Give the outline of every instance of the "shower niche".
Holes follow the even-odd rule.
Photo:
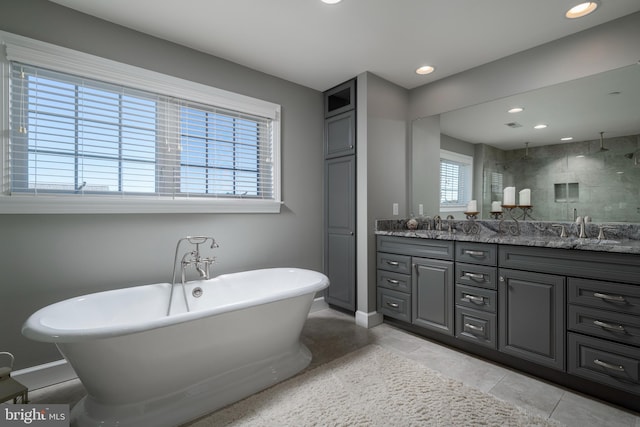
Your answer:
[[[579,183],[555,183],[554,186],[554,201],[557,203],[564,203],[579,202]]]

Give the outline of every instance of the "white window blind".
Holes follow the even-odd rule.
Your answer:
[[[278,149],[279,145],[279,106],[270,110],[271,104],[231,94],[213,89],[212,104],[200,85],[190,86],[187,81],[185,93],[194,95],[195,100],[175,96],[180,90],[171,85],[178,79],[153,73],[142,83],[146,70],[136,69],[141,78],[128,79],[126,83],[141,82],[142,89],[117,82],[118,73],[101,65],[95,74],[106,76],[104,81],[59,70],[55,58],[43,62],[52,64],[57,70],[17,61],[12,58],[40,58],[29,48],[10,45],[9,50],[8,74],[9,86],[9,141],[5,148],[3,198],[40,199],[46,202],[89,200],[103,206],[122,200],[148,201],[144,211],[153,212],[157,201],[196,202],[196,210],[168,208],[166,204],[158,211],[240,212],[265,210],[263,202],[279,205]],[[171,94],[147,90],[153,85],[153,78],[162,83],[154,86]],[[260,206],[257,210],[242,208],[246,204]],[[80,69],[91,68],[88,60]],[[264,211],[274,211],[274,206]]]
[[[442,209],[455,209],[465,207],[471,198],[472,174],[472,158],[468,156],[459,155],[455,153],[450,153],[442,150],[440,162],[440,204]]]
[[[142,195],[181,197],[238,197],[271,198],[273,194],[273,177],[270,144],[270,119],[253,116],[55,72],[12,62],[11,71],[11,126],[12,132],[11,153],[11,193],[42,193]]]

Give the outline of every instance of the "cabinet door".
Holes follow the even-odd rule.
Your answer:
[[[454,263],[449,261],[419,258],[413,258],[413,264],[414,268],[412,280],[412,324],[450,335],[454,335]]]
[[[565,370],[565,278],[561,276],[512,270],[502,269],[499,272],[499,347],[500,351],[547,366],[561,370]]]
[[[325,120],[325,132],[324,136],[325,140],[324,148],[325,154],[325,158],[332,158],[342,156],[355,154],[355,123],[356,111],[352,110]]]
[[[327,303],[355,312],[356,292],[356,272],[355,225],[355,193],[356,189],[355,176],[355,156],[348,156],[329,160],[325,162],[325,210],[325,273],[331,282],[325,293]]]

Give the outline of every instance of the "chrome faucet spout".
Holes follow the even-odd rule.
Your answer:
[[[578,224],[579,228],[579,233],[578,237],[581,238],[587,238],[585,227],[585,223],[589,221],[585,221],[585,218],[578,216],[576,220],[576,224]]]
[[[217,248],[219,246],[213,237],[205,236],[188,236],[178,240],[175,251],[171,286],[167,316],[170,314],[175,286],[179,252],[182,242],[185,241],[195,246],[195,250],[187,251],[182,257],[180,261],[180,270],[181,282],[183,290],[183,294],[187,311],[190,311],[189,304],[186,292],[185,284],[187,280],[186,275],[186,267],[193,265],[196,271],[201,279],[209,279],[210,275],[210,265],[214,263],[215,257],[202,258],[200,254],[200,245],[204,244],[210,240],[211,244],[210,248]]]

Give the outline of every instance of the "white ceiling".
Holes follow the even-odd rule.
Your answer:
[[[172,41],[317,90],[324,91],[363,72],[368,71],[408,89],[424,84],[586,29],[640,10],[640,0],[601,0],[601,5],[593,15],[571,21],[564,17],[565,11],[580,0],[345,0],[335,5],[327,5],[317,0],[52,0],[56,3],[160,38]],[[435,66],[437,71],[428,77],[415,74],[415,68],[426,64]]]

